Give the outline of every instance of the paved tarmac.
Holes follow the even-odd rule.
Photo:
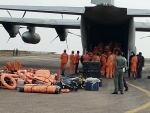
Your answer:
[[[100,87],[99,91],[86,91],[83,89],[78,90],[77,92],[73,92],[60,94],[52,94],[30,93],[22,93],[16,90],[14,90],[0,89],[0,113],[132,113],[136,112],[143,113],[149,113],[150,109],[150,79],[147,79],[147,77],[150,73],[150,64],[146,62],[146,69],[143,73],[143,75],[142,79],[132,80],[126,78],[127,83],[128,81],[129,90],[128,92],[124,92],[124,94],[112,95],[111,92],[112,94],[114,88],[113,83],[113,79],[107,79],[103,78],[103,85],[104,86]],[[55,73],[59,67],[59,63],[60,63],[59,57],[41,57],[29,56],[27,57],[0,57],[0,69],[2,69],[6,62],[10,61],[12,62],[15,60],[20,61],[24,69],[31,68],[41,69],[44,68],[52,70],[53,73]],[[68,63],[66,73],[69,73],[69,65]]]

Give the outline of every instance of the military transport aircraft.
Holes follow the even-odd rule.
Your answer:
[[[97,4],[95,6],[81,7],[71,7],[49,6],[27,6],[5,5],[0,5],[0,9],[7,10],[12,10],[25,11],[24,16],[27,11],[34,12],[53,13],[62,14],[77,15],[81,15],[81,19],[80,20],[52,19],[42,19],[20,18],[16,18],[0,17],[0,22],[4,27],[11,37],[15,37],[19,33],[20,25],[24,25],[27,26],[28,31],[24,32],[21,37],[24,42],[27,43],[35,44],[39,43],[40,39],[40,38],[39,34],[35,33],[35,27],[42,27],[55,28],[56,31],[60,40],[61,41],[65,41],[69,32],[68,33],[68,29],[81,29],[81,37],[83,49],[83,52],[92,50],[100,41],[102,42],[117,41],[121,43],[122,45],[122,50],[127,54],[125,55],[129,56],[131,51],[135,51],[136,53],[135,40],[135,31],[150,31],[150,26],[146,24],[149,22],[134,22],[134,17],[150,17],[150,10],[138,9],[130,9],[119,7],[114,6],[114,1],[112,0],[91,0],[91,3]]]

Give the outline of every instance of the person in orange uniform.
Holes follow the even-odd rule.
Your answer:
[[[112,77],[113,71],[112,73],[113,65],[114,63],[113,58],[110,51],[109,53],[108,51],[108,56],[106,64],[106,78],[112,78]]]
[[[112,67],[113,65],[112,70],[113,75],[111,76],[114,76],[115,69],[115,65],[116,53],[114,50],[112,54],[111,53],[113,60],[113,64]]]
[[[131,66],[132,78],[136,79],[136,75],[138,62],[138,58],[134,53],[133,56],[131,59]]]
[[[90,59],[90,61],[92,61],[94,56],[95,55],[91,52],[88,52]]]
[[[98,53],[94,55],[93,60],[93,61],[100,62],[100,58],[99,53]]]
[[[64,51],[61,55],[60,57],[61,61],[61,71],[62,71],[61,75],[64,75],[66,66],[68,61],[68,53],[67,55],[66,50],[64,50]]]
[[[78,73],[77,70],[78,72],[78,67],[80,58],[79,51],[77,51],[77,53],[75,55],[75,74],[79,74]]]
[[[93,51],[91,52],[95,54],[98,52],[99,52],[97,47],[95,47]]]
[[[106,64],[106,60],[107,56],[104,54],[102,54],[101,57],[100,61],[102,66],[101,67],[101,76],[105,76]]]
[[[86,51],[86,52],[83,56],[83,62],[89,62],[90,61],[90,57],[88,53],[88,51]]]
[[[74,52],[73,50],[70,56],[70,75],[73,75],[74,73],[74,69],[75,59]]]

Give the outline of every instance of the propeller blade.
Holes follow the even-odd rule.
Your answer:
[[[147,37],[142,37],[139,39],[150,37],[150,36],[145,36]]]
[[[69,50],[67,42],[67,38],[66,41],[67,49]]]
[[[7,44],[11,37],[9,37],[9,38],[6,44]]]
[[[57,36],[49,43],[51,43],[56,39],[57,39],[58,36]]]
[[[9,11],[7,10],[6,10],[10,16],[12,19],[12,17]]]
[[[79,17],[76,19],[79,20]]]
[[[61,14],[62,18],[63,20],[63,14]]]
[[[19,33],[20,37],[22,37],[21,32],[20,34],[20,30]]]
[[[25,11],[22,17],[23,19],[26,13],[26,11]]]
[[[81,36],[68,31],[68,33],[81,37]]]

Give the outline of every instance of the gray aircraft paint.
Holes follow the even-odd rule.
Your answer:
[[[0,23],[10,23],[15,25],[19,25],[32,26],[40,27],[55,28],[63,28],[76,29],[80,29],[80,20],[76,20],[64,19],[39,19],[23,18],[12,18],[4,17],[0,17]]]
[[[129,28],[128,41],[128,48],[130,51],[129,56],[132,50],[133,52],[135,49],[135,29],[134,20],[135,19],[131,18],[129,24]]]
[[[22,40],[26,43],[32,44],[36,44],[40,42],[41,39],[39,34],[30,32],[28,31],[27,31],[23,33],[22,36]]]
[[[16,25],[23,25],[28,26],[32,25],[38,27],[43,27],[52,28],[61,27],[71,29],[80,29],[80,20],[76,20],[64,19],[40,19],[24,18],[14,18],[4,17],[0,17],[0,23],[4,24],[5,23],[10,23],[11,25],[15,24]],[[144,32],[142,31],[149,32],[150,30],[150,23],[146,22],[135,22],[135,27],[136,31],[140,31]],[[18,28],[19,30],[19,26],[15,26]]]
[[[68,29],[60,28],[55,28],[57,34],[58,34],[60,41],[65,41],[67,36],[68,36]]]
[[[36,12],[51,13],[67,14],[74,15],[80,15],[84,14],[85,10],[85,7],[70,7],[54,6],[31,6],[15,5],[0,5],[0,9],[7,10],[11,10],[26,11]],[[134,17],[150,17],[150,10],[148,9],[127,9],[127,15]],[[92,7],[94,6],[89,6]]]
[[[91,3],[96,4],[107,3],[113,5],[114,5],[114,0],[91,0]]]
[[[88,36],[87,29],[85,25],[86,24],[85,21],[85,17],[83,16],[81,16],[81,27],[80,25],[81,29],[81,39],[83,50],[83,54],[84,54],[87,48],[87,41],[88,37],[87,39]]]
[[[3,26],[8,33],[11,38],[17,37],[16,36],[19,32],[20,26],[18,25],[14,25],[11,23],[2,23]]]
[[[0,9],[14,10],[25,11],[39,12],[52,13],[66,14],[75,15],[82,15],[84,13],[85,9],[84,7],[70,7],[56,6],[27,6],[19,5],[21,6],[11,5],[0,5]]]
[[[135,30],[141,32],[139,31],[144,32],[149,32],[150,30],[150,23],[148,22],[135,22]]]

